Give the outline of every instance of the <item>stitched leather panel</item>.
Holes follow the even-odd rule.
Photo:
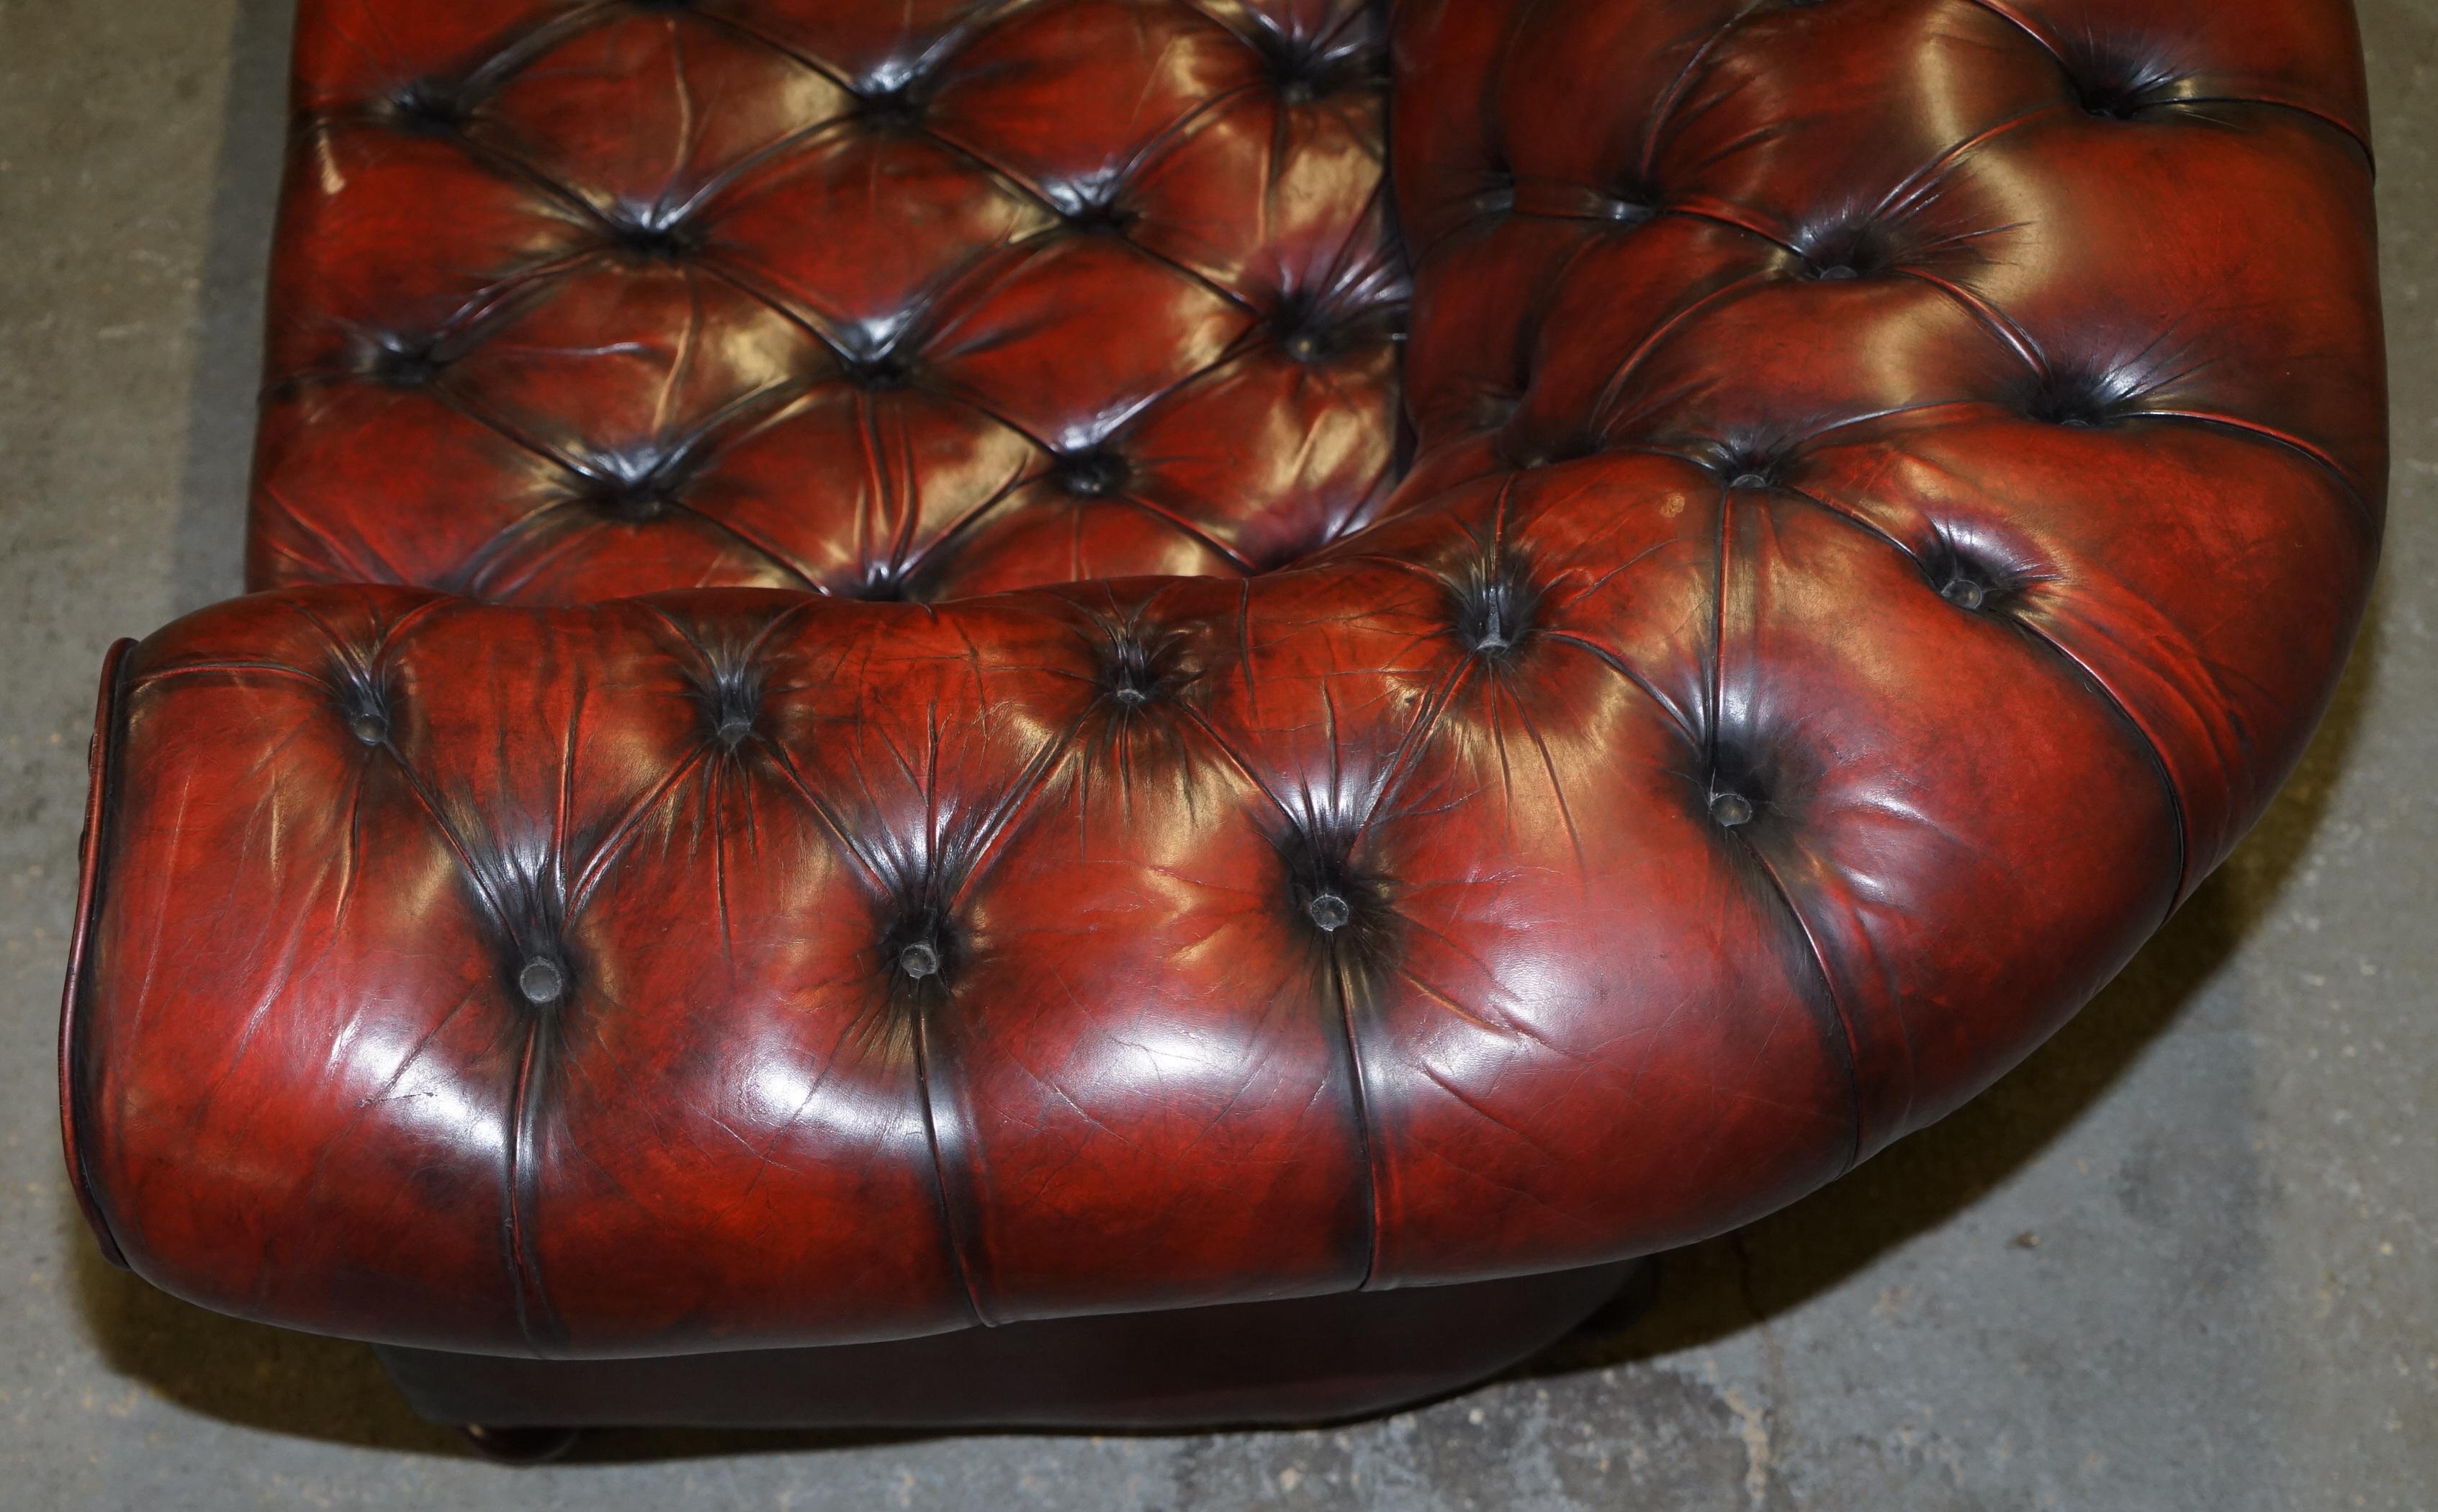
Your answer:
[[[95,1208],[136,1269],[192,1298],[295,1326],[442,1347],[605,1355],[907,1335],[970,1323],[1477,1278],[1592,1263],[1693,1240],[1786,1203],[1980,1090],[2090,997],[2252,823],[2308,737],[2350,643],[2375,559],[2386,469],[2374,235],[2352,16],[2341,3],[2026,0],[1423,0],[1393,24],[1393,178],[1412,268],[1411,471],[1381,501],[1390,273],[1361,195],[1296,197],[1295,89],[1210,82],[1254,63],[1249,9],[1045,6],[951,10],[762,6],[541,10],[509,42],[494,7],[321,8],[302,44],[309,143],[336,167],[291,196],[264,487],[331,551],[261,516],[258,567],[398,581],[293,587],[203,611],[136,647],[116,688],[70,1079]],[[1066,224],[1057,196],[1197,99],[1258,100],[1245,136],[1277,178],[1202,189],[1117,228]],[[355,117],[394,78],[388,53],[522,61],[429,132]],[[744,160],[673,247],[606,240],[608,216]],[[472,344],[397,374],[347,368],[353,327],[444,329],[473,299]],[[913,35],[947,37],[933,95],[822,127]],[[1168,422],[1212,438],[1194,468],[1199,538],[1144,504]],[[1317,286],[1364,339],[1296,356],[1261,302]],[[914,303],[926,311],[910,371],[849,379],[859,338]],[[592,465],[710,416],[718,439],[674,474]],[[1360,34],[1339,11],[1279,7],[1282,35]],[[497,298],[503,268],[548,269],[540,294]],[[311,471],[390,424],[416,438]],[[865,506],[920,472],[922,509]],[[1124,91],[1041,83],[1088,66]]]

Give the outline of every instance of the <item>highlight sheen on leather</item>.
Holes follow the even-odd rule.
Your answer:
[[[185,617],[124,653],[105,694],[62,1076],[71,1160],[105,1243],[167,1290],[245,1317],[424,1349],[592,1358],[902,1339],[975,1325],[1472,1281],[1600,1264],[1700,1239],[1787,1204],[1988,1086],[2101,987],[2258,818],[2323,712],[2364,607],[2384,510],[2386,407],[2359,44],[2344,0],[1294,0],[305,1],[244,597]]]

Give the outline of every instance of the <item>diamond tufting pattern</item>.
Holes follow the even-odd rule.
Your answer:
[[[1987,1086],[2102,985],[2254,820],[2317,723],[2363,607],[2386,490],[2381,354],[2358,44],[2342,0],[1411,0],[1388,17],[1316,0],[870,6],[783,0],[557,6],[319,0],[299,35],[299,138],[281,227],[252,562],[262,588],[122,649],[106,675],[63,1074],[72,1165],[104,1242],[173,1292],[285,1325],[441,1348],[599,1356],[909,1336],[973,1324],[1518,1275],[1678,1245],[1785,1204]]]
[[[250,553],[252,585],[394,581],[516,603],[568,603],[684,585],[775,586],[863,597],[928,599],[1052,581],[1157,572],[1242,574],[1299,557],[1369,518],[1391,481],[1403,275],[1383,205],[1384,57],[1377,18],[1356,0],[1270,6],[1087,0],[893,8],[753,3],[434,5],[315,0],[301,20],[292,168],[283,208]]]

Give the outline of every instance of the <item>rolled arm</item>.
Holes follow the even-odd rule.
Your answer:
[[[1413,470],[1376,523],[1286,571],[1073,585],[924,607],[728,589],[555,608],[480,605],[409,587],[290,588],[202,611],[115,658],[107,677],[62,1067],[72,1161],[106,1244],[170,1291],[249,1317],[411,1345],[583,1356],[899,1337],[981,1322],[1441,1282],[1591,1263],[1689,1241],[1787,1202],[1984,1087],[2092,994],[2240,837],[2303,748],[2357,627],[2378,541],[2385,466],[2374,240],[2349,10],[2315,0],[2236,28],[2204,4],[1502,7],[1448,0],[1399,11],[1396,179],[1414,267]]]
[[[203,610],[137,645],[113,674],[96,893],[69,1049],[79,1153],[100,1222],[137,1270],[194,1299],[276,1322],[409,1344],[576,1354],[894,1336],[985,1321],[1459,1279],[1590,1262],[1687,1241],[1781,1204],[1985,1083],[2104,980],[2164,914],[2176,885],[2176,819],[2139,737],[2061,659],[2001,623],[1974,624],[1886,544],[1801,501],[1743,500],[1684,461],[1627,456],[1480,483],[1379,527],[1315,566],[1246,583],[1145,579],[925,607],[729,589],[552,610],[482,606],[406,589],[295,589]]]

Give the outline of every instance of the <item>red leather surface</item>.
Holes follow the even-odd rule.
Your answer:
[[[1388,1411],[1475,1384],[1546,1348],[1627,1289],[1644,1289],[1629,1263],[1482,1282],[1140,1313],[1088,1315],[870,1344],[622,1359],[550,1360],[380,1347],[382,1366],[418,1415],[442,1423],[938,1430],[1009,1427],[1161,1432],[1260,1424],[1301,1427]]]
[[[682,246],[618,253],[531,174],[641,202],[750,152],[832,97],[771,78],[773,39],[853,80],[915,44],[799,4],[585,9],[511,45],[454,7],[317,8],[300,43],[309,116],[283,232],[256,565],[263,581],[361,577],[234,601],[159,631],[126,662],[74,1049],[80,1153],[98,1213],[138,1271],[198,1301],[296,1326],[425,1346],[583,1356],[901,1337],[989,1322],[1460,1280],[1595,1263],[1694,1239],[1785,1203],[1986,1086],[2102,984],[2253,820],[2315,725],[2362,609],[2385,489],[2381,353],[2357,41],[2341,0],[2068,2],[1447,0],[1395,16],[1392,168],[1414,298],[1404,379],[1416,453],[1393,498],[1367,504],[1388,448],[1386,347],[1329,340],[1246,412],[1204,399],[1291,364],[1265,292],[1203,305],[1224,266],[1296,267],[1377,318],[1404,274],[1379,263],[1359,146],[1297,195],[1286,83],[1210,89],[1260,126],[1211,137],[1196,205],[1107,229],[987,217],[997,179],[884,168],[974,120],[1043,194],[1049,160],[1108,162],[1117,105],[1172,122],[1207,26],[1256,36],[1251,9],[1037,5],[924,23],[941,92],[919,117],[820,129],[745,174]],[[1126,485],[1051,498],[1021,482],[963,531],[910,501],[923,447],[856,441],[937,399],[955,452],[981,496],[1026,468]],[[899,388],[767,377],[857,321],[921,308],[922,359]],[[483,109],[412,130],[362,111],[411,59],[564,59],[486,75]],[[1139,489],[1157,415],[1201,436],[1204,536],[1266,546],[1196,557]],[[466,310],[474,344],[398,372],[348,341],[447,327]],[[683,455],[672,486],[592,491],[578,457]],[[1123,467],[1052,463],[1060,430],[1157,390],[1142,416],[1087,439]],[[1146,226],[1285,249],[1198,263]],[[820,180],[859,188],[757,204],[742,185]],[[1110,59],[1124,91],[1051,84]],[[1277,7],[1289,35],[1333,34],[1327,14]],[[946,293],[906,292],[981,247]]]
[[[249,556],[251,587],[329,580],[415,584],[492,599],[556,604],[704,584],[787,587],[874,598],[943,597],[1047,581],[1158,572],[1236,575],[1299,558],[1368,516],[1385,494],[1396,441],[1394,334],[1404,291],[1383,202],[1385,68],[1378,19],[1358,0],[1058,0],[1036,4],[304,0],[298,25],[295,132],[280,222]]]

